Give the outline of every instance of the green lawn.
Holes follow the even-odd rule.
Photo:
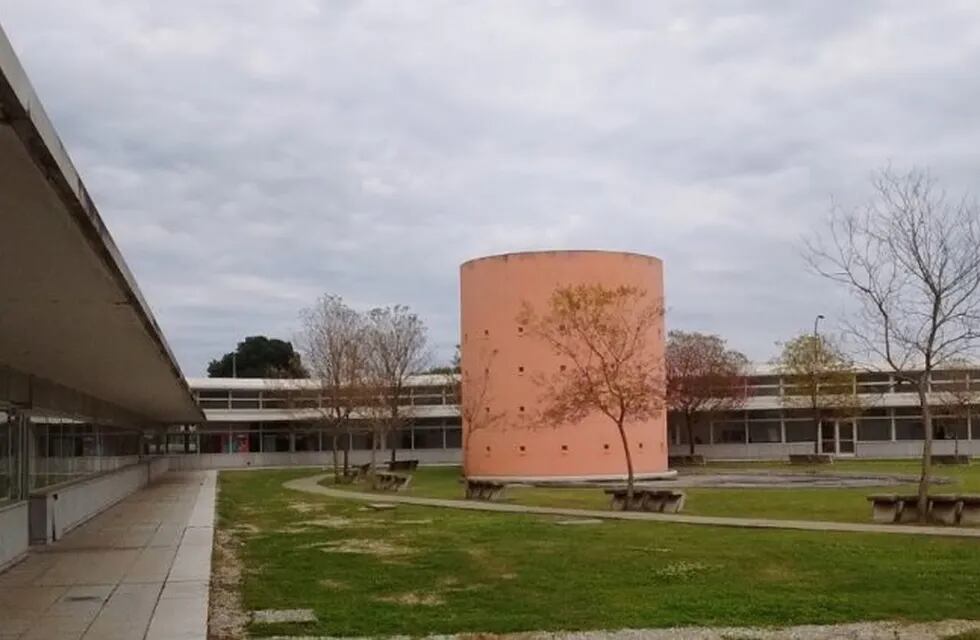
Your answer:
[[[282,482],[311,474],[311,470],[221,472],[218,526],[234,534],[244,563],[243,596],[246,609],[313,608],[320,623],[251,626],[254,635],[373,635],[660,627],[678,625],[776,625],[886,619],[980,618],[980,546],[976,541],[889,535],[747,530],[653,523],[604,521],[600,524],[561,526],[552,517],[466,512],[403,505],[392,511],[374,512],[361,504],[286,490]],[[447,482],[422,472],[417,488],[445,489]]]
[[[787,488],[688,488],[684,513],[696,515],[818,520],[852,522],[870,522],[871,510],[866,498],[869,494],[882,492],[915,493],[914,483],[886,488]],[[721,463],[681,471],[688,473],[720,472],[728,470],[742,471],[770,469],[788,473],[853,473],[918,475],[918,462],[910,460],[843,460],[831,465],[804,466],[778,462],[752,463]],[[560,488],[508,487],[503,500],[518,504],[603,509],[608,508],[608,500],[599,488]],[[403,494],[423,497],[462,498],[464,492],[459,467],[423,467],[414,472],[412,482]],[[950,479],[950,484],[937,485],[936,491],[944,493],[962,492],[980,493],[980,465],[935,467],[934,475]],[[365,483],[349,487],[358,490],[371,490]]]

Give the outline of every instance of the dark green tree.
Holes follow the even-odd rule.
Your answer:
[[[290,342],[263,336],[250,336],[239,342],[234,352],[227,353],[217,360],[212,360],[207,367],[208,377],[271,378],[304,378],[309,376],[301,362],[300,356],[294,349]]]

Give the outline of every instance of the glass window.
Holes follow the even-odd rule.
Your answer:
[[[933,418],[934,438],[938,440],[945,440],[965,439],[968,437],[967,422],[965,417],[947,416],[938,416]]]
[[[13,417],[0,412],[0,504],[16,497],[14,488],[16,476],[16,462],[15,458],[16,444],[14,440],[15,432]]]
[[[746,435],[745,430],[745,422],[722,422],[713,424],[714,438],[714,443],[744,443]]]
[[[462,446],[461,428],[457,427],[449,427],[445,430],[446,448],[455,449],[461,448]]]
[[[816,433],[815,426],[812,420],[787,420],[785,424],[786,438],[786,442],[814,442],[816,439]]]
[[[440,428],[436,429],[420,428],[416,428],[414,432],[415,436],[415,449],[443,449],[443,430]]]
[[[697,422],[693,425],[693,435],[695,444],[708,444],[711,442],[710,437],[710,424],[705,421]],[[678,437],[681,444],[689,444],[688,432],[681,422],[677,428]]]
[[[895,424],[895,432],[897,440],[922,440],[924,433],[922,422],[919,418],[896,417]]]
[[[749,443],[774,443],[781,442],[781,425],[779,420],[760,420],[758,421],[749,421]]]
[[[891,441],[891,422],[889,418],[872,417],[868,418],[862,417],[857,421],[857,432],[858,440],[863,442],[880,441]]]

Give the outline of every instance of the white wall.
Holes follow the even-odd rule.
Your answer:
[[[27,552],[29,543],[28,528],[28,514],[29,510],[27,501],[23,501],[0,507],[0,572],[18,560]]]
[[[169,458],[161,457],[138,463],[96,476],[59,485],[32,493],[30,497],[29,530],[31,544],[44,544],[60,539],[69,531],[147,485],[169,469]]]
[[[174,470],[224,469],[256,467],[319,466],[332,465],[332,451],[322,452],[293,452],[191,454],[170,456],[170,468]],[[399,450],[397,456],[399,460],[417,459],[423,464],[460,464],[462,459],[461,449],[419,449],[417,450]],[[351,464],[364,464],[370,461],[370,451],[355,450],[350,452]],[[382,464],[390,460],[390,451],[382,450],[377,453],[377,461]]]

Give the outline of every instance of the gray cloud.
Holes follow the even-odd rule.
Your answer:
[[[406,302],[426,319],[443,358],[456,342],[457,264],[476,255],[534,248],[609,248],[651,253],[665,258],[671,327],[721,332],[756,360],[769,359],[775,342],[809,326],[814,313],[838,314],[845,303],[832,288],[808,275],[798,255],[799,237],[819,225],[833,195],[848,203],[865,196],[868,174],[885,163],[930,165],[952,190],[974,187],[980,129],[974,114],[980,91],[980,12],[971,3],[575,2],[252,2],[0,0],[0,18],[187,373],[193,375],[245,334],[291,335],[298,311],[322,292],[337,292],[359,306]]]

